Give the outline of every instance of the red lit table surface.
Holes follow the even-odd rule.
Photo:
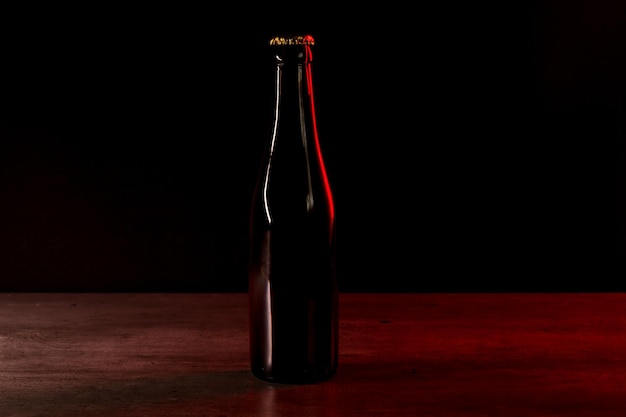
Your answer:
[[[275,385],[255,379],[248,371],[247,294],[0,293],[0,416],[107,417],[206,416],[210,417],[405,416],[626,416],[626,293],[502,294],[340,294],[340,366],[333,380],[314,385]]]

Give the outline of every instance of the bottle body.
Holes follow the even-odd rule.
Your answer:
[[[310,383],[325,380],[333,376],[337,368],[338,346],[338,293],[335,269],[335,232],[333,199],[323,161],[316,125],[311,64],[312,60],[312,37],[301,37],[271,46],[275,55],[274,87],[275,95],[271,133],[253,196],[250,218],[249,291],[249,335],[251,371],[259,379],[281,383]]]

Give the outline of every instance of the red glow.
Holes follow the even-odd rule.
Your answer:
[[[327,175],[325,166],[322,155],[320,143],[319,141],[316,120],[314,100],[312,80],[312,74],[311,63],[313,58],[311,48],[309,45],[305,45],[306,56],[305,60],[307,76],[307,85],[310,101],[312,114],[313,130],[317,156],[320,164],[325,190],[328,197],[329,207],[331,219],[331,225],[334,221],[334,203],[330,186]],[[309,34],[305,39],[312,38]]]

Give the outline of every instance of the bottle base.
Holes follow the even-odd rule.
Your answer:
[[[285,373],[267,372],[263,369],[252,368],[251,371],[254,377],[263,381],[278,384],[302,385],[320,383],[332,379],[336,373],[336,369],[327,369],[320,371],[307,371],[295,373]]]

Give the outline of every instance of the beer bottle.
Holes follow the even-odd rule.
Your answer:
[[[324,163],[315,113],[313,69],[314,38],[310,35],[305,36],[275,37],[269,41],[268,51],[273,57],[273,85],[274,97],[266,146],[253,196],[250,217],[249,278],[248,284],[249,308],[249,340],[251,371],[256,377],[270,382],[299,384],[319,382],[330,378],[335,374],[338,364],[338,289],[335,270],[335,215],[333,197]]]

